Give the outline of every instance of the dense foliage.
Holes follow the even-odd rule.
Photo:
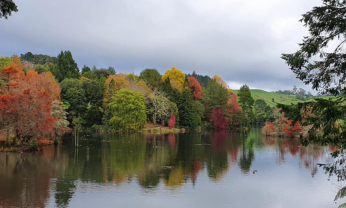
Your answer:
[[[270,119],[271,109],[259,102],[257,111],[250,117],[245,116],[249,110],[244,111],[238,104],[238,98],[220,76],[215,75],[211,78],[207,76],[198,75],[194,72],[187,76],[181,71],[173,67],[165,72],[163,76],[155,69],[144,69],[139,76],[135,74],[118,74],[113,67],[103,68],[89,67],[84,65],[80,71],[70,51],[63,51],[55,58],[47,55],[27,53],[21,55],[21,60],[18,56],[11,57],[0,57],[1,74],[0,85],[2,100],[1,113],[8,113],[5,109],[11,107],[24,110],[24,106],[17,106],[17,100],[33,100],[38,99],[37,103],[45,103],[46,108],[40,107],[31,111],[36,117],[47,119],[46,123],[38,118],[36,123],[28,120],[17,121],[32,123],[45,130],[44,136],[37,130],[33,133],[21,133],[9,125],[18,125],[13,122],[18,117],[8,116],[9,121],[0,124],[3,131],[0,138],[4,137],[30,138],[59,137],[70,127],[76,127],[76,136],[80,128],[89,129],[127,131],[137,131],[142,129],[146,123],[151,123],[165,127],[195,129],[201,127],[208,129],[222,130],[236,128],[244,124],[259,122],[264,122]],[[22,119],[31,119],[31,114],[27,113]],[[29,78],[35,82],[26,83]],[[269,114],[263,115],[263,109]],[[23,88],[30,87],[30,91]],[[201,84],[199,80],[204,80]],[[38,123],[42,123],[41,127]]]
[[[112,113],[112,117],[110,120],[111,125],[116,129],[119,130],[131,131],[136,130],[143,128],[147,121],[146,112],[145,100],[143,94],[138,92],[125,89],[121,89],[112,97],[108,106]]]
[[[302,140],[303,144],[313,143],[328,144],[342,148],[333,155],[336,156],[341,153],[337,162],[330,165],[324,166],[326,171],[332,174],[337,174],[339,179],[345,179],[345,170],[344,163],[345,159],[343,154],[346,141],[345,121],[346,113],[345,105],[346,99],[346,90],[345,83],[346,79],[345,66],[345,60],[346,54],[344,49],[346,40],[345,36],[346,32],[346,17],[345,15],[346,1],[334,0],[323,0],[323,5],[315,7],[310,11],[304,14],[301,20],[308,29],[309,35],[305,36],[297,51],[291,54],[283,54],[282,57],[291,69],[297,76],[301,80],[306,84],[311,84],[313,89],[317,90],[323,94],[331,94],[336,96],[336,98],[327,100],[323,99],[317,99],[313,102],[299,103],[291,106],[279,105],[284,112],[290,113],[294,121],[291,123],[295,125],[297,120],[303,127],[308,128],[307,139]],[[346,195],[345,187],[338,192],[335,200],[342,198]],[[346,207],[345,203],[339,207]]]

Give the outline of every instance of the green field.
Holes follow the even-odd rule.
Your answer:
[[[261,99],[262,99],[271,107],[275,107],[277,103],[285,104],[289,104],[293,103],[302,102],[301,100],[297,100],[295,95],[287,95],[279,93],[269,92],[263,90],[257,89],[250,89],[252,97],[256,100]],[[233,93],[237,94],[239,90],[233,90]],[[274,101],[273,103],[273,99],[274,97]]]

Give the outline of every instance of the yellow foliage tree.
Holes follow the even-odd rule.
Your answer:
[[[130,84],[129,82],[123,74],[119,74],[115,75],[109,75],[105,82],[104,87],[103,105],[106,109],[107,106],[109,101],[116,92],[123,88],[126,88],[130,86]]]
[[[162,80],[164,81],[168,78],[169,78],[171,86],[176,89],[180,91],[184,90],[183,89],[184,84],[185,80],[185,74],[177,68],[173,67],[171,70],[167,70],[165,74],[162,76]]]

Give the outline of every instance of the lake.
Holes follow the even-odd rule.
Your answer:
[[[328,178],[323,169],[317,163],[329,163],[334,160],[329,154],[334,148],[314,146],[302,147],[297,140],[284,138],[266,138],[261,135],[259,129],[255,129],[246,135],[235,133],[213,133],[157,135],[96,133],[82,136],[79,148],[75,148],[73,139],[64,139],[61,145],[44,147],[44,151],[35,153],[0,153],[0,207],[142,207],[200,207],[242,207],[246,208],[311,207],[337,207],[333,200],[340,186],[335,177]]]

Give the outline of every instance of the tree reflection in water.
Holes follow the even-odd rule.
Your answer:
[[[220,182],[233,166],[237,166],[243,174],[249,174],[257,151],[264,149],[276,149],[279,164],[285,161],[285,155],[291,155],[299,159],[299,167],[303,167],[309,170],[313,177],[317,171],[316,161],[329,151],[325,148],[311,145],[307,147],[301,147],[298,141],[293,139],[271,138],[262,137],[258,132],[252,132],[246,135],[223,132],[214,132],[216,133],[190,134],[149,135],[135,134],[128,135],[118,134],[95,134],[85,138],[81,142],[83,146],[77,149],[72,145],[73,141],[64,139],[62,146],[56,147],[46,147],[44,153],[26,154],[0,154],[0,205],[22,207],[42,207],[46,204],[49,197],[50,190],[53,190],[56,207],[67,207],[80,183],[102,184],[116,186],[128,181],[135,180],[143,190],[156,190],[160,183],[172,189],[177,189],[186,183],[197,184],[199,175],[202,171],[206,172],[211,181]],[[342,175],[339,180],[345,180],[345,172],[338,172],[334,166],[325,166],[325,170],[331,173]]]

